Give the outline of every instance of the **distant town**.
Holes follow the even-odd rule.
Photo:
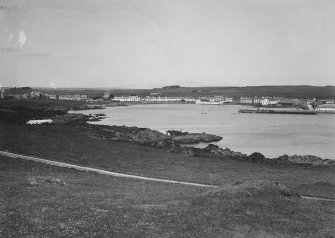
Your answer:
[[[148,92],[147,95],[115,95],[110,91],[106,91],[102,94],[97,96],[89,96],[85,94],[56,94],[39,91],[29,87],[15,87],[13,88],[0,88],[0,100],[8,100],[12,99],[21,100],[55,100],[82,101],[88,103],[149,103],[175,103],[206,104],[210,105],[221,104],[233,104],[250,105],[262,107],[298,107],[305,110],[328,111],[335,111],[334,98],[325,99],[309,98],[290,98],[274,96],[275,97],[261,96],[242,96],[237,98],[220,95],[212,95],[208,96],[204,95],[198,96],[165,96],[157,92]],[[169,87],[164,87],[161,89],[175,89],[173,85]]]

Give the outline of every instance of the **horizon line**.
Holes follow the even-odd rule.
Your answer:
[[[0,86],[0,88],[18,88],[29,87],[33,89],[48,89],[52,90],[79,89],[77,90],[86,89],[90,89],[101,90],[105,89],[116,90],[143,90],[158,89],[162,89],[163,87],[178,86],[181,88],[230,88],[234,87],[235,88],[256,87],[296,87],[300,86],[309,87],[335,87],[334,85],[316,85],[298,84],[294,84],[290,85],[286,84],[280,85],[271,84],[267,85],[257,85],[235,86],[234,85],[226,86],[183,86],[175,84],[173,85],[167,85],[159,87],[146,88],[114,87],[105,86],[97,87],[76,87],[78,86],[70,87],[59,87],[37,86]]]

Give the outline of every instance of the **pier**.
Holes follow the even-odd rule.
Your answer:
[[[317,113],[316,111],[302,110],[282,110],[264,109],[242,109],[238,111],[240,112],[238,113],[260,113],[277,114],[294,114],[311,115],[316,115]]]

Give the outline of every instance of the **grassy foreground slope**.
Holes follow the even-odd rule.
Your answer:
[[[275,165],[195,157],[167,153],[158,149],[125,143],[102,140],[92,135],[89,130],[67,125],[41,126],[17,125],[0,122],[0,149],[22,154],[114,171],[160,178],[220,185],[219,189],[208,189],[179,185],[115,178],[96,174],[49,166],[0,156],[0,237],[332,237],[335,233],[334,221],[335,211],[335,202],[320,201],[301,199],[293,194],[297,193],[309,196],[335,198],[335,185],[334,170],[330,168],[305,168],[301,166]]]
[[[300,199],[294,196],[285,196],[279,190],[260,187],[241,187],[236,191],[224,190],[201,189],[194,187],[116,178],[95,174],[54,167],[31,162],[0,157],[1,174],[0,179],[0,237],[7,237],[332,237],[335,231],[334,226],[334,203]]]
[[[159,178],[219,185],[254,180],[273,180],[284,184],[302,194],[321,197],[335,197],[335,188],[329,189],[328,185],[335,186],[334,168],[305,168],[301,166],[256,163],[228,160],[222,160],[215,158],[191,157],[181,154],[168,153],[162,150],[150,147],[133,144],[103,140],[98,137],[93,136],[87,128],[65,125],[47,125],[43,126],[19,125],[4,123],[0,123],[0,150],[7,150],[11,152],[80,165],[112,171]]]

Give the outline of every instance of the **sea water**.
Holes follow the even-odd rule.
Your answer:
[[[293,155],[314,155],[319,156],[325,159],[335,159],[335,114],[302,115],[296,114],[269,114],[247,113],[238,113],[239,109],[248,108],[247,106],[235,105],[207,105],[185,104],[138,104],[138,105],[115,107],[107,107],[106,109],[96,110],[80,111],[80,113],[89,114],[93,114],[102,113],[106,114],[106,118],[94,124],[117,125],[121,125],[143,127],[154,129],[164,133],[168,130],[179,130],[199,133],[204,132],[224,137],[221,141],[214,143],[221,147],[248,154],[255,152],[259,152],[270,158],[277,157],[284,154]]]

